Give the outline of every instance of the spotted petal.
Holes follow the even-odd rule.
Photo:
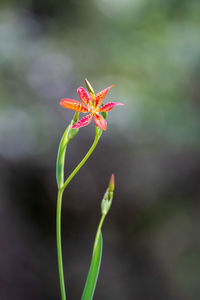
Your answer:
[[[94,117],[94,121],[97,127],[98,127],[103,130],[106,130],[107,128],[107,123],[105,119],[100,115],[99,114],[95,114]]]
[[[94,100],[95,104],[95,107],[97,107],[101,104],[108,92],[110,88],[111,88],[115,85],[112,85],[107,88],[98,93],[95,97],[95,102]]]
[[[97,110],[100,112],[107,112],[111,110],[117,105],[125,105],[123,103],[119,103],[111,102],[109,103],[104,105]]]
[[[60,105],[66,108],[71,109],[75,111],[82,112],[82,113],[86,113],[88,112],[88,108],[84,105],[78,101],[71,99],[62,99],[60,103]]]
[[[71,127],[74,129],[80,128],[86,126],[91,122],[92,118],[92,114],[90,114],[86,116],[81,119]]]
[[[91,99],[91,97],[86,90],[82,87],[81,87],[77,89],[77,91],[79,95],[80,99],[84,104],[88,105],[88,104]]]

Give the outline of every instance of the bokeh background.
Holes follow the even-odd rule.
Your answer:
[[[64,97],[78,99],[76,89],[83,84],[86,76],[91,82],[96,92],[112,84],[116,84],[105,99],[123,102],[125,106],[115,108],[108,116],[108,129],[103,135],[93,155],[65,191],[62,214],[63,251],[65,275],[69,299],[80,299],[89,266],[94,237],[100,216],[100,203],[112,171],[116,176],[116,191],[112,207],[103,228],[104,248],[102,265],[94,299],[125,300],[200,300],[200,81],[200,0],[74,0],[27,0],[21,1],[1,0],[0,5],[0,300],[60,300],[56,257],[55,228],[56,194],[55,166],[58,144],[66,126],[73,116],[73,112],[59,106],[59,100]],[[67,149],[66,174],[70,173],[91,145],[95,130],[93,124],[80,130]]]

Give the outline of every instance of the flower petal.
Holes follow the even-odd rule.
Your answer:
[[[109,89],[113,87],[115,85],[112,85],[107,88],[98,93],[95,97],[95,101],[94,101],[95,103],[95,107],[97,107],[101,104],[109,90]]]
[[[71,127],[74,129],[80,128],[86,126],[91,122],[92,118],[92,114],[90,114],[86,116],[81,119]]]
[[[100,112],[107,112],[111,110],[117,105],[125,105],[123,103],[119,103],[112,102],[108,103],[109,104],[104,105],[97,110]]]
[[[75,111],[82,112],[82,113],[86,113],[88,112],[88,108],[84,105],[78,101],[71,99],[62,99],[60,103],[60,105],[66,108],[71,109]]]
[[[81,87],[77,89],[77,93],[79,94],[80,99],[84,104],[88,105],[88,104],[91,99],[91,97],[86,90],[82,87]]]
[[[106,130],[107,128],[107,123],[105,119],[99,114],[95,114],[94,117],[94,121],[97,127],[98,127],[103,130]]]

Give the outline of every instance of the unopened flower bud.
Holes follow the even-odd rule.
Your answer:
[[[87,79],[86,77],[85,82],[85,83],[90,94],[93,95],[94,95],[94,91],[90,83]]]
[[[108,189],[107,189],[102,200],[101,205],[101,211],[103,215],[106,215],[107,214],[109,210],[111,205],[111,201],[109,201],[109,193]]]
[[[115,186],[115,178],[114,174],[112,174],[110,180],[109,185],[108,189],[109,187],[109,191],[114,192]]]
[[[114,179],[114,175],[113,173],[110,179],[109,185],[105,193],[101,203],[101,211],[103,215],[106,215],[108,212],[111,206],[113,197],[113,193],[115,186]]]

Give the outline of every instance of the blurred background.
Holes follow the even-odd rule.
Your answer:
[[[100,203],[112,172],[116,177],[116,190],[112,208],[103,226],[104,248],[101,270],[94,299],[125,300],[195,300],[200,299],[200,131],[200,0],[73,0],[20,0],[1,0],[0,5],[0,300],[60,300],[55,239],[55,218],[57,190],[55,176],[55,166],[58,144],[63,133],[74,113],[59,106],[60,99],[64,97],[78,99],[76,89],[84,84],[84,77],[88,78],[97,92],[114,83],[105,100],[123,102],[125,106],[115,108],[108,116],[108,130],[104,132],[94,154],[70,184],[64,194],[62,216],[62,228],[65,277],[69,299],[80,299],[89,266],[95,233],[100,216]],[[70,173],[91,145],[95,132],[94,123],[80,130],[67,149],[66,174]]]

